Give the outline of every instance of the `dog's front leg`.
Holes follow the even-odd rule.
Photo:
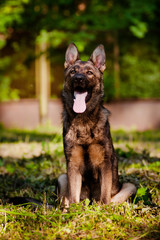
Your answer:
[[[68,177],[68,183],[69,197],[69,201],[70,205],[72,203],[76,203],[80,202],[80,196],[82,184],[82,177],[77,166],[75,166],[71,161],[68,165],[67,173]]]
[[[69,203],[81,202],[80,201],[80,196],[82,184],[82,177],[81,172],[80,172],[83,167],[84,161],[84,156],[83,149],[82,147],[77,145],[78,146],[74,146],[71,150],[70,158],[67,160],[69,160],[67,166],[68,185],[69,195]]]
[[[97,169],[100,174],[100,185],[101,191],[100,198],[100,202],[107,204],[109,204],[111,200],[112,179],[112,168],[111,157],[106,154],[104,146],[99,144],[93,144],[89,146],[88,151],[90,159],[90,161],[94,169]]]
[[[112,182],[112,168],[110,163],[106,164],[106,162],[104,162],[101,167],[101,191],[100,202],[105,203],[103,204],[108,204],[111,202],[111,198]]]

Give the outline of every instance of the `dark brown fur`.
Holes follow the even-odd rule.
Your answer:
[[[88,62],[84,62],[80,60],[77,48],[74,44],[70,44],[66,52],[65,71],[65,78],[64,89],[62,94],[62,98],[64,107],[63,116],[63,130],[64,150],[67,163],[67,175],[65,174],[61,175],[58,180],[60,192],[60,198],[67,207],[71,203],[78,202],[86,198],[93,199],[102,203],[108,204],[111,202],[123,202],[132,194],[136,192],[136,189],[134,185],[129,183],[123,186],[121,191],[118,175],[118,164],[112,141],[108,119],[109,115],[109,111],[103,107],[103,72],[105,69],[105,54],[103,46],[99,45],[92,54]],[[75,90],[88,92],[86,99],[86,110],[82,113],[77,113],[73,111],[74,93]]]

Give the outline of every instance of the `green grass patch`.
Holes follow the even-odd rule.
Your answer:
[[[159,212],[160,198],[160,149],[159,145],[160,135],[160,131],[134,132],[114,131],[112,134],[116,152],[119,157],[119,167],[120,181],[125,182],[129,181],[133,183],[137,186],[138,190],[132,204],[125,203],[118,206],[108,205],[98,205],[96,202],[89,206],[89,201],[87,200],[79,204],[73,204],[67,212],[63,212],[57,200],[56,190],[57,178],[60,174],[66,171],[65,160],[63,150],[62,137],[60,133],[52,129],[37,129],[33,131],[7,130],[1,127],[0,140],[0,239],[146,239],[160,239],[160,216]],[[33,210],[29,205],[23,206],[14,206],[8,203],[8,198],[16,196],[22,196],[35,198],[54,205],[55,207],[51,210],[44,207],[38,207]]]

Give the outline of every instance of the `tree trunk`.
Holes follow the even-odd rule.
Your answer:
[[[39,106],[40,120],[40,124],[45,124],[48,118],[48,100],[50,96],[50,65],[49,60],[48,60],[46,55],[47,45],[46,43],[42,43],[38,45],[36,45],[36,56],[38,56],[36,60],[35,66],[36,84],[36,95],[39,100]]]

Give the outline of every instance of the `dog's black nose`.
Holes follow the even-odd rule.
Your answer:
[[[83,74],[76,74],[74,77],[74,81],[75,83],[79,83],[80,84],[84,82],[86,78]]]

